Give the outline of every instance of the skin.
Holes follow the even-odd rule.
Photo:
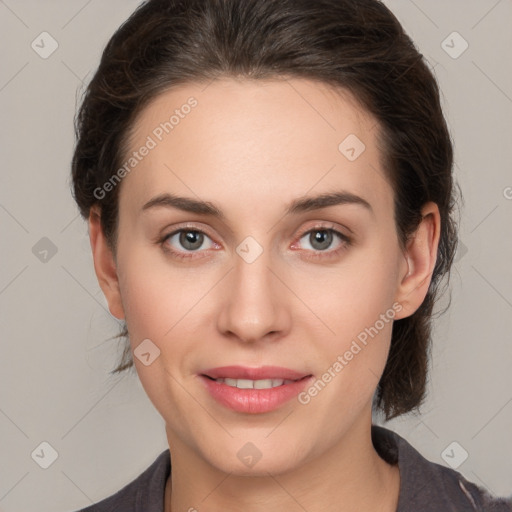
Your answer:
[[[436,258],[440,229],[439,210],[432,202],[423,207],[423,221],[404,251],[400,250],[393,215],[393,191],[384,177],[376,138],[379,125],[349,94],[303,79],[256,81],[223,79],[206,84],[186,84],[162,94],[147,106],[136,121],[129,148],[136,151],[156,127],[193,95],[199,103],[122,181],[120,193],[118,244],[114,255],[108,247],[99,223],[99,210],[92,208],[88,225],[96,274],[114,317],[126,319],[133,351],[147,337],[162,351],[148,367],[134,356],[135,367],[146,393],[166,422],[166,433],[172,457],[172,474],[165,489],[165,511],[313,511],[367,511],[396,511],[400,481],[398,468],[383,461],[371,443],[372,399],[389,354],[392,320],[305,406],[294,399],[266,414],[241,414],[218,404],[204,388],[196,375],[207,368],[236,364],[253,367],[276,364],[320,377],[361,333],[397,302],[401,307],[394,319],[410,316],[421,304],[427,292]],[[284,216],[286,206],[294,199],[343,189],[366,199],[374,213],[357,204],[344,204]],[[146,201],[166,192],[214,203],[226,215],[224,219],[163,207],[141,210]],[[207,233],[193,251],[180,244],[178,235],[161,242],[162,237],[186,226]],[[355,161],[349,161],[337,148],[349,133],[357,135],[367,148]],[[248,235],[254,238],[264,251],[253,263],[247,263],[235,250]],[[352,239],[347,246],[336,235],[322,247],[308,232],[332,227]],[[263,454],[251,469],[241,462],[236,452],[249,441]],[[183,260],[172,255],[165,247],[194,257]]]

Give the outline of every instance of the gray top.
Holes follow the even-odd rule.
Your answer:
[[[394,432],[383,427],[372,425],[372,441],[377,451],[383,459],[392,464],[398,463],[401,481],[397,512],[512,512],[512,497],[505,499],[492,496],[482,488],[468,481],[457,471],[427,460],[404,439]],[[116,493],[96,504],[77,512],[164,512],[164,489],[171,470],[171,460],[168,448],[139,476]]]

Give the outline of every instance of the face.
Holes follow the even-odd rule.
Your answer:
[[[162,94],[143,111],[134,126],[128,156],[138,160],[120,183],[119,224],[114,278],[102,284],[113,315],[126,319],[137,371],[146,393],[164,419],[171,452],[182,453],[229,473],[246,474],[288,471],[334,449],[371,419],[371,401],[387,359],[393,320],[408,316],[420,303],[426,291],[415,269],[428,274],[428,268],[399,249],[394,219],[393,191],[384,176],[376,141],[378,126],[350,95],[307,80],[241,81],[219,79],[209,85],[187,84]],[[249,471],[242,448],[262,458]],[[270,386],[285,380],[281,388],[246,390],[235,386]],[[242,378],[223,383],[210,377]],[[214,370],[229,366],[245,367],[232,370]],[[173,126],[164,124],[174,112]],[[276,368],[257,373],[263,366]]]

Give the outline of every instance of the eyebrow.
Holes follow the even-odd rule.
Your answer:
[[[347,191],[336,191],[338,192],[325,193],[315,196],[308,196],[295,199],[286,208],[285,215],[301,213],[326,208],[332,206],[347,204],[359,205],[363,207],[374,216],[373,209],[369,202],[359,196]],[[153,198],[143,205],[142,211],[146,211],[153,208],[160,207],[174,208],[187,212],[202,215],[212,216],[221,219],[225,219],[225,216],[221,209],[216,206],[211,202],[198,200],[187,197],[182,197],[167,193],[163,193]]]

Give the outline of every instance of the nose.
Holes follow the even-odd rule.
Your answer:
[[[291,313],[289,307],[289,292],[278,276],[278,272],[271,267],[270,258],[265,251],[254,261],[249,263],[236,254],[234,258],[234,267],[225,278],[221,293],[217,326],[222,334],[247,343],[262,340],[276,340],[284,336],[289,332],[291,324]]]

